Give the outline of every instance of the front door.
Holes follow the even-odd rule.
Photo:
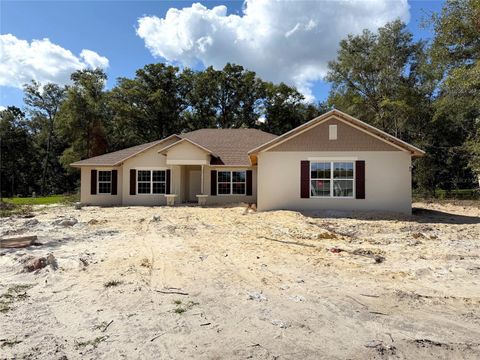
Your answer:
[[[189,195],[188,200],[191,202],[197,202],[196,194],[197,195],[201,194],[201,171],[199,170],[190,170],[189,173]]]

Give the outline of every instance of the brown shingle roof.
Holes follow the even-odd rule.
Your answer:
[[[72,167],[89,166],[116,166],[131,157],[161,143],[165,143],[165,147],[182,138],[188,139],[201,146],[211,151],[216,157],[212,159],[211,165],[230,165],[249,166],[251,163],[248,155],[248,151],[263,144],[277,137],[278,136],[255,129],[201,129],[179,135],[173,135],[167,138],[106,154],[83,160],[70,164]]]
[[[86,159],[69,164],[74,167],[85,166],[114,166],[118,165],[129,158],[146,150],[163,142],[168,143],[168,139],[169,140],[175,139],[175,141],[179,139],[178,135],[173,135],[164,139],[151,142],[131,147],[117,151]]]
[[[247,166],[251,165],[250,159],[248,155],[248,151],[269,141],[277,137],[276,135],[261,131],[256,129],[242,128],[238,129],[202,129],[179,135],[183,138],[190,140],[199,145],[210,150],[217,157],[212,159],[211,165],[231,165]]]

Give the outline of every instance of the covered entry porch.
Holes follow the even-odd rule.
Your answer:
[[[205,165],[180,165],[180,177],[179,192],[177,201],[181,203],[198,203],[204,206],[206,199],[207,195],[206,194],[204,181],[205,177]]]
[[[171,193],[165,195],[168,205],[189,203],[203,205],[220,204],[236,202],[256,202],[253,181],[254,175],[251,167],[243,165],[239,166],[226,166],[220,158],[209,150],[187,139],[183,139],[158,151],[161,155],[165,156],[166,165],[172,169],[172,180]]]

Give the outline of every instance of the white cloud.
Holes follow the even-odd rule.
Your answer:
[[[7,109],[5,106],[1,106],[0,104],[0,111],[3,111]]]
[[[66,84],[70,82],[70,74],[75,71],[80,69],[97,67],[104,68],[108,67],[108,59],[99,55],[93,51],[84,49],[79,56],[74,55],[72,52],[53,43],[49,39],[33,40],[29,43],[28,41],[19,39],[11,34],[4,34],[0,36],[0,86],[8,86],[20,88],[26,83],[34,79],[41,83],[54,82],[60,84]]]
[[[282,1],[246,0],[241,15],[227,15],[227,6],[217,6],[209,9],[198,3],[182,9],[170,8],[163,19],[153,16],[144,16],[138,20],[137,35],[141,37],[152,55],[164,58],[168,61],[190,66],[200,61],[203,65],[221,68],[228,62],[237,63],[257,72],[264,79],[277,82],[281,81],[297,86],[310,100],[312,83],[326,75],[328,61],[334,59],[339,41],[349,33],[358,34],[365,28],[375,30],[389,21],[399,18],[405,21],[409,21],[409,6],[407,0],[359,0],[315,1]]]
[[[87,49],[83,49],[80,54],[81,58],[83,58],[84,62],[91,68],[107,68],[109,65],[109,60],[105,57],[101,56],[97,53],[93,51]]]

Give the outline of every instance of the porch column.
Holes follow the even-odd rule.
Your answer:
[[[201,165],[201,193],[203,196],[204,192],[204,165]]]

